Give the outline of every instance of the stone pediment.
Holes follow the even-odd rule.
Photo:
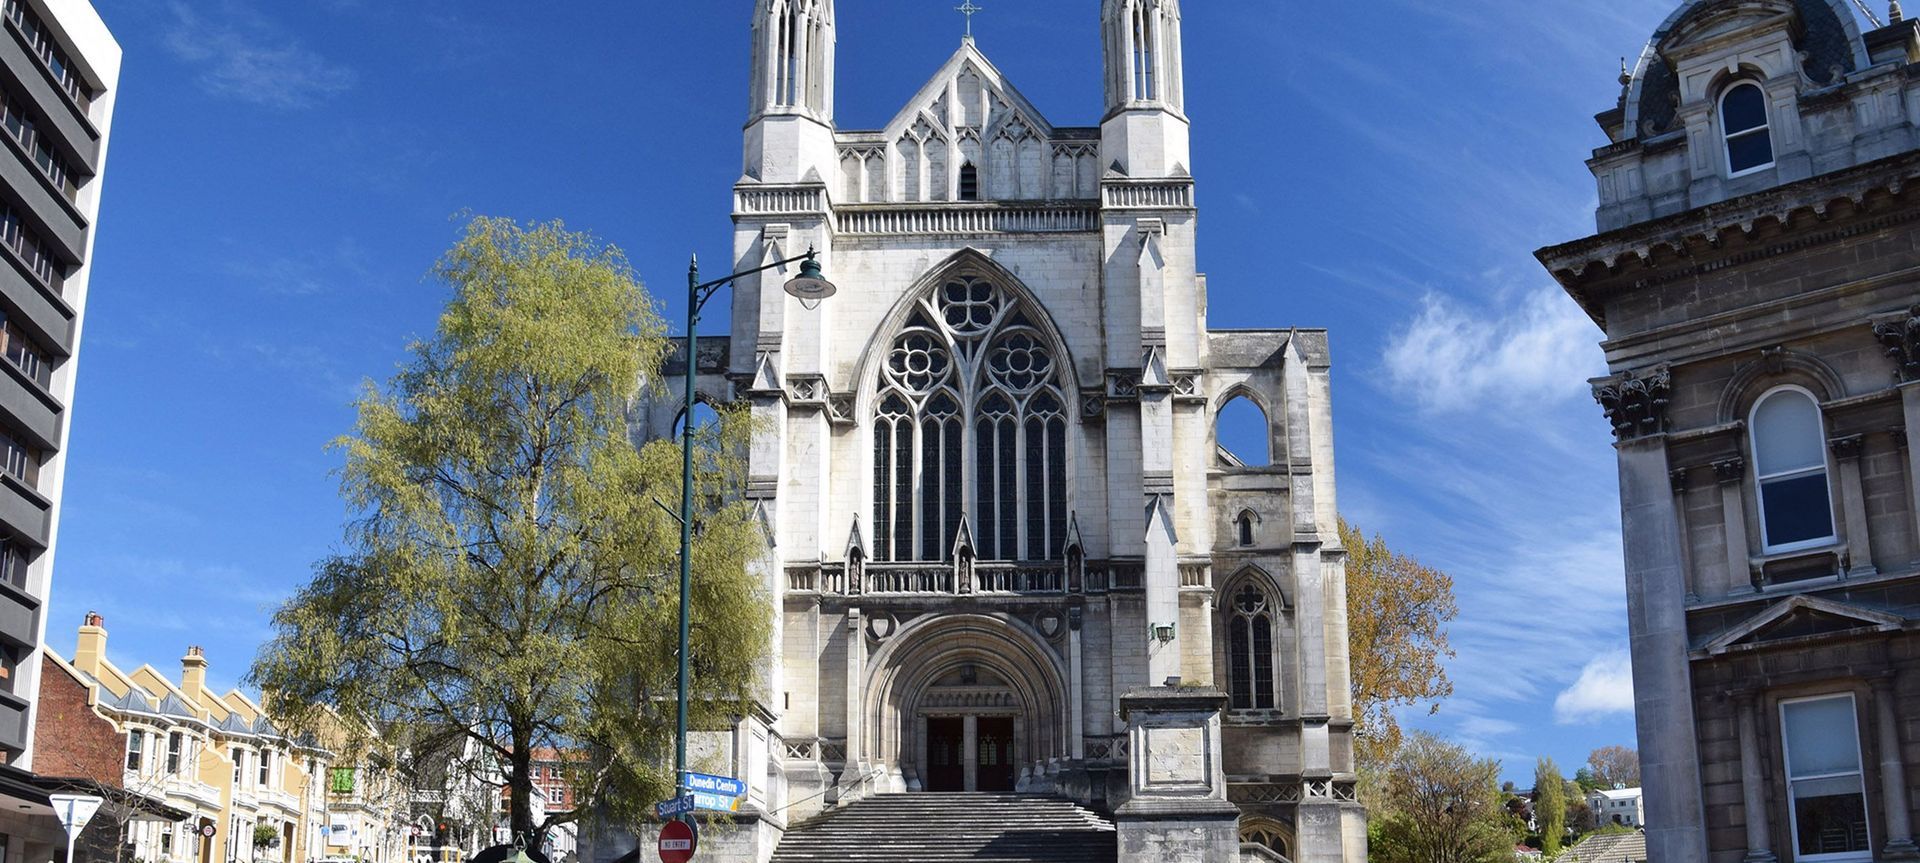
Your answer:
[[[1676,23],[1659,46],[1663,52],[1672,52],[1692,45],[1711,42],[1720,37],[1731,34],[1753,32],[1756,26],[1780,19],[1791,19],[1795,12],[1794,5],[1786,0],[1721,0],[1696,6],[1686,18]]]
[[[1771,644],[1845,633],[1872,631],[1889,632],[1900,630],[1905,622],[1900,615],[1801,594],[1776,603],[1705,644],[1702,649],[1709,655],[1720,655],[1734,651],[1763,648]]]

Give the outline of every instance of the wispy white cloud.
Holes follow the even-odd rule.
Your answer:
[[[1559,403],[1579,397],[1585,389],[1584,380],[1604,369],[1592,322],[1563,294],[1554,288],[1528,291],[1502,309],[1477,309],[1439,294],[1426,295],[1421,313],[1389,342],[1382,361],[1393,385],[1408,395],[1424,410],[1435,413],[1486,412],[1491,404],[1510,407],[1545,401]]]
[[[178,58],[201,69],[196,82],[208,93],[275,109],[295,109],[307,107],[352,88],[359,77],[353,69],[321,56],[259,16],[230,1],[216,10],[218,22],[200,17],[203,10],[176,0],[169,5],[172,20],[163,34],[163,45]]]
[[[1621,714],[1632,714],[1634,707],[1634,691],[1629,655],[1624,651],[1610,651],[1588,662],[1574,683],[1556,697],[1554,705],[1555,720],[1561,724],[1578,724]]]

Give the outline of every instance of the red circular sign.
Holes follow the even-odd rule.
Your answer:
[[[216,832],[216,827],[212,824],[203,824],[200,828],[200,832],[202,836],[209,838],[213,837]]]
[[[661,831],[658,846],[660,859],[665,863],[690,863],[694,856],[697,845],[697,833],[690,823],[674,821],[664,825]]]

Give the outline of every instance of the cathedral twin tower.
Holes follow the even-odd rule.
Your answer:
[[[1344,578],[1336,521],[1327,334],[1316,329],[1209,330],[1205,279],[1195,269],[1196,222],[1177,0],[1106,0],[1102,10],[1107,107],[1099,127],[1053,126],[968,39],[884,128],[851,132],[835,125],[833,0],[759,0],[752,24],[753,76],[742,176],[734,189],[735,263],[744,270],[815,248],[841,293],[813,309],[784,293],[779,270],[737,284],[730,336],[701,340],[697,383],[703,398],[750,405],[757,419],[748,492],[769,533],[763,573],[777,619],[761,703],[716,740],[722,766],[752,785],[735,827],[703,839],[703,858],[767,861],[791,824],[865,795],[997,791],[1065,796],[1115,817],[1122,859],[1363,861],[1364,816],[1355,800]],[[1267,418],[1265,447],[1233,454],[1216,442],[1215,417],[1232,401],[1249,401]],[[649,408],[655,430],[670,430],[678,404]]]

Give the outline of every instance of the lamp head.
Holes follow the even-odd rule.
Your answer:
[[[786,283],[785,288],[786,293],[799,300],[806,309],[811,310],[817,309],[820,304],[837,293],[837,287],[824,278],[822,268],[817,259],[811,253],[801,264],[800,274]]]

